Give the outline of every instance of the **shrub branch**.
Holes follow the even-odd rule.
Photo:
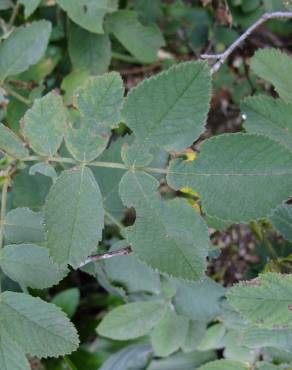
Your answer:
[[[216,60],[215,64],[211,67],[211,74],[216,73],[224,63],[229,56],[233,53],[233,51],[241,45],[257,28],[267,21],[271,19],[283,19],[292,18],[292,12],[280,12],[276,12],[266,13],[261,16],[258,21],[251,26],[232,44],[222,53],[218,54],[205,54],[201,55],[202,59]]]

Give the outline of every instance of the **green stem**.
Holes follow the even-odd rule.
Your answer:
[[[8,86],[7,85],[3,85],[4,90],[10,95],[12,96],[29,107],[33,106],[32,105],[32,102],[28,99],[19,94]]]
[[[6,210],[7,194],[9,185],[10,179],[9,177],[6,177],[2,188],[1,204],[0,229],[0,248],[4,247],[3,246],[4,234],[4,226],[5,222]]]
[[[142,62],[135,58],[129,55],[124,54],[116,52],[112,52],[112,58],[118,60],[130,63],[141,64],[142,64]]]
[[[17,16],[20,6],[21,5],[20,2],[18,2],[14,5],[10,19],[8,23],[9,28],[11,28],[13,25]]]
[[[168,173],[168,169],[163,168],[141,167],[133,168],[130,166],[126,166],[125,164],[113,162],[96,161],[88,162],[89,163],[85,162],[78,161],[72,158],[60,157],[50,157],[46,158],[39,156],[29,156],[21,160],[26,161],[42,161],[46,160],[50,162],[64,163],[76,165],[86,165],[96,167],[109,168],[113,168],[117,169],[126,170],[143,171],[151,173],[166,174]]]

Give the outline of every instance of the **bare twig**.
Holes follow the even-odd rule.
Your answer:
[[[283,19],[292,18],[292,12],[274,12],[270,13],[266,13],[262,15],[260,19],[251,26],[232,44],[222,53],[213,55],[207,54],[200,55],[202,59],[216,60],[215,64],[211,67],[211,75],[217,72],[221,66],[226,60],[233,52],[236,48],[240,46],[242,42],[246,40],[257,28],[267,21],[271,19]]]
[[[103,254],[99,254],[93,255],[87,258],[84,262],[80,264],[78,268],[80,268],[88,264],[88,263],[98,261],[107,259],[118,256],[123,256],[128,255],[132,253],[132,249],[129,245],[128,247],[123,248],[109,252]]]

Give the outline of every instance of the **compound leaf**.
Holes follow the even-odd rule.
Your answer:
[[[103,33],[103,20],[106,14],[113,12],[118,9],[118,1],[116,0],[57,0],[57,2],[64,11],[67,12],[68,16],[76,23],[87,30],[94,33]]]
[[[292,112],[292,104],[288,104],[280,99],[275,99],[268,96],[259,95],[254,97],[249,97],[244,100],[241,106],[242,113],[246,116],[246,121],[244,125],[248,132],[265,135],[283,144],[291,150],[292,146],[292,124],[291,120]]]
[[[47,232],[47,239],[51,257],[59,264],[67,263],[77,268],[81,262],[92,252],[96,249],[98,243],[101,239],[104,220],[104,214],[101,193],[90,169],[83,167],[77,167],[63,172],[50,190],[44,209],[45,225]]]
[[[112,339],[123,340],[134,339],[148,334],[153,327],[157,325],[163,316],[165,311],[165,301],[160,301],[144,302],[135,302],[120,306],[114,309],[107,314],[97,328],[98,334]]]
[[[124,107],[123,114],[127,124],[133,131],[137,139],[150,147],[155,146],[163,147],[167,150],[175,150],[180,151],[191,145],[199,136],[203,132],[209,105],[211,88],[210,83],[210,75],[208,67],[205,62],[188,62],[186,63],[181,63],[160,74],[142,82],[129,93]]]
[[[164,316],[161,320],[155,327],[151,335],[151,342],[154,350],[157,356],[164,357],[168,356],[180,348],[183,344],[187,334],[189,322],[188,318],[181,316],[177,315],[172,309],[168,309]]]
[[[189,187],[198,192],[202,199],[203,208],[207,214],[221,219],[239,223],[261,218],[267,216],[269,212],[291,195],[292,181],[292,154],[287,148],[264,136],[244,134],[226,134],[218,136],[204,142],[199,158],[194,161],[187,161],[180,159],[172,161],[168,176],[168,185],[178,190],[184,187]]]
[[[269,329],[284,328],[292,328],[292,276],[288,275],[282,275],[275,273],[264,273],[258,278],[253,280],[237,284],[230,289],[227,294],[228,301],[241,315],[243,317],[260,327]]]
[[[20,346],[9,336],[4,328],[0,327],[1,334],[0,337],[0,366],[1,370],[30,370],[31,368],[27,360],[24,352]]]
[[[157,189],[159,183],[154,177],[142,172],[128,172],[122,179],[120,185],[120,194],[125,205],[129,207],[135,207],[137,215],[135,224],[127,229],[127,240],[134,250],[138,257],[152,267],[160,272],[180,278],[188,280],[196,280],[202,277],[205,270],[209,244],[208,230],[206,225],[202,219],[186,201],[180,199],[164,202],[160,199]]]
[[[17,29],[4,41],[0,45],[0,81],[2,81],[9,76],[18,74],[25,71],[32,65],[37,63],[43,56],[47,47],[51,31],[51,23],[41,19],[40,21],[34,22],[27,26],[21,27]]]
[[[152,24],[144,25],[139,21],[137,13],[135,11],[123,10],[119,10],[108,17],[107,22],[108,28],[125,48],[135,57],[142,62],[147,63],[152,63],[156,61],[158,57],[158,50],[166,44],[160,30],[156,24]]]
[[[270,220],[274,228],[287,240],[291,242],[292,242],[292,209],[291,205],[287,204],[282,204],[276,208],[273,212],[270,217]]]
[[[36,243],[44,241],[44,232],[43,217],[42,213],[33,211],[28,208],[17,208],[8,212],[5,218],[5,235],[10,243],[22,243],[29,242]]]
[[[281,98],[288,103],[292,103],[292,87],[290,81],[290,79],[286,77],[292,75],[292,58],[286,54],[280,51],[275,49],[268,48],[257,51],[252,59],[251,67],[255,73],[272,84],[275,88]]]
[[[32,149],[38,153],[45,156],[54,156],[62,143],[65,127],[66,119],[66,115],[63,103],[62,97],[53,92],[51,92],[40,99],[36,99],[32,108],[27,111],[23,119],[23,126],[22,130]]]
[[[49,252],[47,248],[41,247],[31,244],[20,244],[16,245],[8,245],[0,252],[0,265],[3,272],[13,280],[26,287],[29,287],[37,289],[42,289],[50,287],[57,284],[67,274],[67,270],[65,268],[61,268],[52,262],[49,256]]]
[[[29,152],[25,147],[24,144],[17,135],[16,135],[7,127],[1,123],[0,124],[0,150],[15,158],[19,159],[23,159],[23,158],[28,156]]]
[[[68,354],[77,349],[79,341],[77,333],[75,328],[64,313],[54,305],[43,301],[39,298],[33,297],[23,293],[10,292],[6,291],[0,295],[0,307],[1,323],[9,335],[22,347],[25,352],[37,357],[60,356]]]

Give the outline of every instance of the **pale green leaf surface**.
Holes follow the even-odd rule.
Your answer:
[[[22,130],[32,149],[38,153],[45,156],[51,156],[55,155],[60,146],[63,139],[66,121],[66,115],[63,103],[62,97],[53,92],[52,92],[39,99],[35,100],[32,108],[27,111],[24,117],[23,127]]]
[[[29,172],[30,175],[34,175],[37,173],[41,174],[48,177],[52,178],[53,182],[57,179],[57,175],[56,171],[53,166],[48,163],[43,162],[39,162],[30,167]]]
[[[189,323],[187,334],[184,341],[181,346],[183,352],[188,353],[193,351],[196,350],[202,339],[206,331],[206,323],[204,322],[191,320]]]
[[[79,70],[87,70],[90,74],[97,75],[106,72],[110,64],[111,58],[111,45],[110,40],[108,35],[100,35],[89,32],[79,27],[71,22],[69,30],[69,53],[74,69]]]
[[[274,228],[287,240],[291,242],[292,242],[292,209],[291,205],[287,204],[282,204],[275,209],[269,218]]]
[[[129,292],[133,293],[137,293],[142,291],[151,293],[155,294],[159,294],[160,290],[160,281],[159,274],[151,269],[144,263],[139,260],[135,255],[128,255],[126,256],[117,256],[114,258],[108,259],[104,261],[105,271],[109,279],[114,282],[126,287]],[[111,251],[120,249],[128,245],[127,241],[123,240],[116,243],[111,247]]]
[[[258,349],[267,347],[271,347],[291,352],[292,350],[292,329],[266,329],[255,327],[250,327],[241,333],[242,339],[242,343],[246,346],[252,349]]]
[[[101,193],[90,169],[77,167],[63,172],[50,190],[44,209],[45,225],[47,232],[47,239],[51,257],[59,264],[68,263],[74,267],[78,267],[80,263],[84,261],[88,255],[96,249],[98,243],[101,238],[104,221],[104,214]]]
[[[71,288],[60,292],[52,299],[52,303],[53,303],[58,306],[67,314],[69,318],[73,317],[77,309],[80,299],[80,293],[78,288]]]
[[[173,188],[178,190],[186,186],[197,191],[202,199],[203,209],[207,214],[221,219],[239,223],[244,223],[254,219],[264,218],[273,209],[289,197],[292,191],[292,154],[287,148],[264,136],[244,134],[223,134],[205,141],[201,147],[200,155],[196,161],[187,161],[180,159],[172,161],[168,175],[168,184]]]
[[[256,52],[253,58],[252,57],[251,67],[255,73],[272,84],[275,88],[281,98],[288,103],[292,103],[292,87],[291,83],[292,69],[292,58],[285,53],[280,51],[276,49],[266,48],[267,49],[262,49]]]
[[[136,12],[127,10],[120,10],[107,17],[107,25],[109,29],[124,47],[135,57],[142,62],[147,63],[154,63],[158,58],[158,51],[165,43],[162,33],[156,24],[143,25],[139,20]]]
[[[148,149],[149,149],[144,143],[136,140],[131,145],[125,144],[122,148],[121,156],[123,161],[127,166],[140,167],[146,166],[150,164],[151,163],[153,159],[153,155],[149,153]]]
[[[204,127],[207,115],[211,93],[209,68],[205,62],[186,62],[177,65],[164,72],[163,72],[142,82],[129,93],[123,110],[123,115],[128,126],[133,130],[134,134],[138,141],[143,142],[149,147],[160,146],[167,150],[173,150],[180,151],[191,145],[200,135],[204,131]]]
[[[67,268],[61,268],[57,265],[53,263],[49,256],[48,248],[41,247],[31,244],[19,244],[17,245],[8,245],[0,252],[0,265],[3,272],[13,280],[26,287],[30,287],[36,289],[42,289],[50,287],[59,283],[59,281],[63,279],[68,272]]]
[[[148,370],[192,370],[196,369],[197,370],[199,366],[209,361],[215,360],[216,356],[215,352],[211,351],[205,352],[194,351],[194,352],[184,354],[184,353],[179,352],[168,357],[162,359],[152,360],[150,364],[147,369]]]
[[[36,243],[44,241],[44,222],[42,213],[33,211],[28,208],[17,208],[8,212],[5,218],[5,236],[9,242],[14,244],[21,243]]]
[[[13,188],[14,192],[13,203],[15,207],[28,207],[34,210],[40,210],[44,203],[49,190],[52,183],[51,179],[45,176],[37,174],[33,176],[29,175],[27,169],[19,171],[13,182]]]
[[[218,323],[218,324],[213,325],[208,328],[200,343],[198,347],[198,350],[204,351],[212,349],[219,349],[224,347],[223,337],[224,337],[226,331],[225,327],[222,323]]]
[[[9,155],[18,159],[22,159],[24,157],[28,156],[29,152],[28,151],[25,147],[24,145],[25,145],[16,134],[7,127],[1,123],[0,124],[0,150],[8,154]]]
[[[96,33],[103,33],[103,20],[106,14],[113,12],[118,9],[118,1],[116,0],[57,0],[57,2],[61,8],[65,11],[72,20],[83,28],[91,32]]]
[[[145,344],[133,344],[124,348],[113,354],[104,362],[102,366],[99,370],[117,370],[134,369],[141,370],[145,368],[149,362],[149,358],[152,352],[152,348],[149,344]]]
[[[77,333],[75,328],[64,313],[58,308],[52,304],[44,302],[39,298],[33,297],[23,293],[16,293],[6,291],[0,295],[0,307],[1,323],[11,337],[22,347],[25,352],[38,357],[59,356],[68,354],[77,349],[79,342]]]
[[[128,172],[122,179],[120,185],[120,191],[121,197],[125,205],[136,209],[136,221],[134,225],[128,228],[126,232],[128,241],[138,258],[147,263],[148,265],[162,273],[179,278],[189,280],[197,280],[202,277],[205,270],[209,244],[208,229],[202,218],[198,215],[190,205],[182,199],[178,199],[166,202],[161,200],[157,190],[159,184],[157,180],[148,174],[141,172]]]
[[[173,280],[176,287],[176,294],[174,299],[174,303],[177,313],[189,317],[194,320],[203,321],[201,322],[213,320],[220,312],[220,308],[219,303],[223,296],[224,296],[225,290],[222,286],[216,283],[208,277],[204,277],[200,282],[186,282],[175,279]]]
[[[35,13],[34,12],[37,8],[41,2],[41,0],[19,0],[19,1],[25,8],[24,12],[25,18],[28,18],[31,14]]]
[[[61,88],[65,93],[64,96],[64,102],[67,104],[71,104],[74,102],[75,98],[76,91],[82,86],[85,84],[90,75],[90,73],[86,70],[75,70],[64,77],[62,81]]]
[[[44,20],[40,20],[24,27],[21,27],[15,30],[0,46],[0,80],[3,81],[6,77],[20,73],[28,69],[32,65],[38,62],[44,54],[48,43],[51,30],[51,23]]]
[[[124,207],[118,193],[119,187],[119,183],[125,171],[118,169],[114,170],[110,168],[95,167],[91,169],[100,187],[103,198],[103,203],[106,210],[119,219],[121,219],[124,213]],[[116,141],[111,143],[110,147],[102,153],[98,160],[102,161],[122,163],[121,156],[121,147],[125,144],[130,140],[130,136],[125,136]],[[107,222],[111,221],[107,219]]]
[[[0,333],[1,331],[0,340],[0,366],[1,370],[30,370],[31,368],[27,360],[24,352],[14,340],[9,336],[4,328],[0,326]]]
[[[275,99],[271,97],[262,95],[251,97],[249,97],[244,100],[241,106],[241,111],[247,117],[244,126],[249,133],[256,133],[268,136],[268,137],[281,143],[291,150],[292,148],[292,123],[291,119],[292,113],[292,104],[288,104],[279,99]]]
[[[162,301],[154,301],[150,302],[136,302],[123,305],[114,309],[107,314],[97,328],[97,331],[99,335],[118,340],[123,340],[134,339],[148,334],[153,327],[157,325],[164,315],[165,309],[165,303]]]
[[[236,284],[228,291],[227,296],[229,303],[240,313],[242,317],[250,321],[260,327],[269,329],[278,328],[292,328],[292,276],[288,275],[282,275],[275,273],[267,273],[259,275],[259,278],[243,283]]]
[[[248,365],[245,364],[241,362],[230,360],[218,360],[210,363],[208,363],[197,369],[200,370],[249,370]]]
[[[66,147],[75,159],[80,161],[89,162],[93,160],[101,154],[105,150],[109,140],[110,134],[109,128],[101,125],[97,125],[92,119],[87,119],[81,116],[76,119],[80,126],[80,127],[74,129],[74,123],[67,128],[65,136]]]
[[[164,357],[168,356],[178,350],[183,343],[185,339],[187,334],[189,321],[186,317],[178,315],[173,311],[171,309],[167,309],[166,313],[159,323],[156,325],[151,334],[151,341],[155,354],[160,357]]]
[[[82,115],[89,119],[90,118],[94,120],[97,125],[104,125],[112,128],[119,124],[121,120],[121,111],[124,100],[124,89],[123,82],[120,76],[117,72],[111,72],[100,76],[91,78],[86,83],[79,91],[77,95],[77,105]]]

